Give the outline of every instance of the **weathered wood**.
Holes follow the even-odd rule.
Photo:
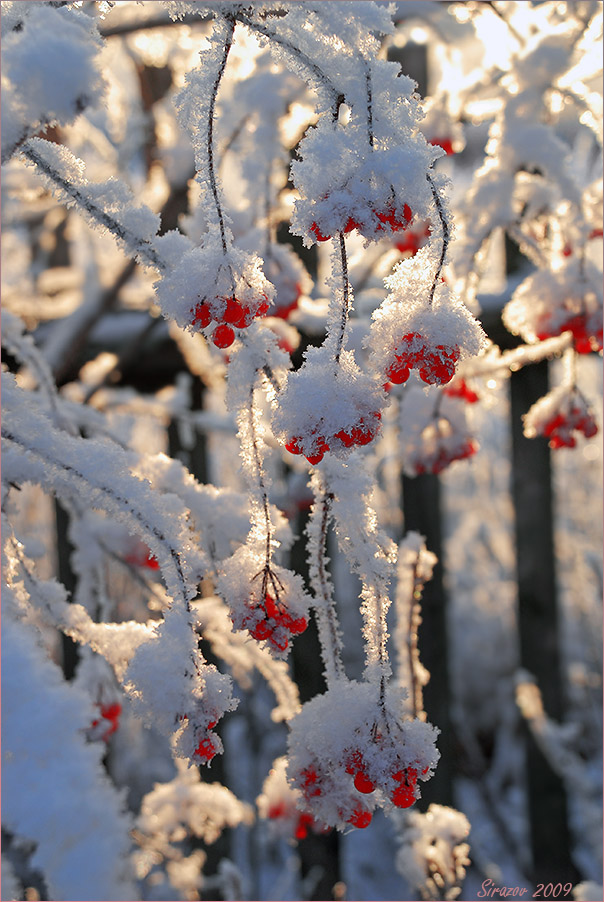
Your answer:
[[[540,438],[528,439],[523,436],[522,416],[548,389],[548,362],[544,361],[521,369],[511,377],[512,460],[512,489],[515,517],[518,600],[518,619],[521,666],[534,675],[541,692],[546,713],[556,719],[563,717],[563,684],[560,659],[550,455],[546,439]],[[566,796],[563,784],[526,730],[527,768],[526,772],[533,865],[533,877],[536,882],[578,882],[579,875],[571,859]]]
[[[421,785],[422,799],[418,806],[421,810],[425,810],[431,802],[447,805],[453,805],[452,790],[453,764],[452,758],[454,745],[450,715],[451,704],[448,671],[448,649],[446,615],[446,596],[443,584],[441,517],[439,477],[431,475],[422,475],[412,478],[404,476],[402,490],[405,531],[415,530],[425,537],[427,549],[439,557],[431,579],[425,584],[422,603],[422,621],[418,633],[418,642],[421,662],[431,674],[430,680],[424,690],[424,703],[429,721],[442,730],[437,743],[441,756],[435,775],[431,780]]]

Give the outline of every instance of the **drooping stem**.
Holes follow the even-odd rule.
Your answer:
[[[314,607],[326,679],[328,687],[337,679],[344,679],[345,673],[342,658],[342,641],[331,581],[327,569],[328,560],[326,550],[329,523],[331,518],[330,505],[330,496],[321,480],[320,474],[316,473],[313,477],[313,486],[315,490],[315,502],[305,531],[309,540],[309,577],[315,600]]]
[[[270,568],[272,556],[272,526],[270,515],[269,503],[262,459],[260,452],[258,438],[255,413],[254,399],[255,383],[250,386],[250,406],[249,410],[250,436],[251,443],[257,482],[261,497],[266,536],[265,553],[265,566],[264,571],[266,575],[270,572]],[[265,588],[263,579],[263,590]]]
[[[21,151],[37,168],[94,221],[106,228],[119,239],[148,265],[152,265],[161,272],[165,272],[167,268],[165,264],[149,241],[135,234],[108,212],[102,209],[94,200],[64,177],[36,150],[36,146],[32,141],[28,141],[23,144]],[[43,139],[34,139],[40,141]]]
[[[246,16],[243,10],[239,10],[233,14],[239,22],[253,31],[257,32],[280,46],[293,56],[307,71],[311,78],[319,88],[326,91],[331,97],[332,114],[336,120],[340,105],[345,102],[345,98],[321,68],[301,50],[285,38],[264,25],[254,21]]]
[[[373,115],[373,101],[371,79],[371,70],[368,62],[366,62],[365,74],[367,95],[367,122],[368,138],[370,146],[373,150],[374,144]]]
[[[417,678],[417,671],[419,663],[418,634],[418,628],[421,621],[419,601],[421,597],[421,583],[418,577],[418,562],[416,558],[412,573],[412,596],[409,603],[408,634],[407,639],[407,650],[409,662],[409,674],[410,680],[409,697],[413,719],[419,717],[423,710],[423,694],[421,682]]]
[[[438,283],[440,279],[450,240],[450,229],[446,218],[442,201],[431,176],[427,174],[427,179],[430,185],[433,197],[440,221],[442,229],[442,246],[438,266],[434,276],[429,295],[429,305],[433,303],[434,294]]]
[[[348,275],[347,256],[344,235],[341,231],[337,233],[339,242],[342,280],[342,296],[341,315],[338,336],[337,334],[335,357],[336,364],[338,365],[342,349],[349,315],[350,305],[350,287]]]
[[[214,124],[215,108],[218,90],[225,70],[230,50],[232,46],[235,26],[235,19],[230,17],[225,20],[229,23],[225,39],[222,56],[219,68],[211,90],[208,120],[206,145],[208,161],[208,170],[210,185],[216,208],[219,224],[223,254],[227,254],[226,232],[223,214],[219,197],[214,160]]]

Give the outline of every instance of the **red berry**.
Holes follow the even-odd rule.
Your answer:
[[[405,364],[401,358],[397,356],[396,362],[386,369],[385,375],[386,375],[390,382],[397,385],[406,382],[410,374],[410,369]]]
[[[119,717],[121,713],[122,709],[121,705],[118,703],[114,703],[109,705],[104,706],[102,705],[100,709],[102,717],[112,721],[116,721]]]
[[[226,299],[226,308],[221,318],[222,322],[237,326],[240,326],[240,324],[244,318],[247,308],[244,308],[236,297],[230,297]]]
[[[372,817],[372,813],[369,811],[360,807],[355,808],[353,813],[347,820],[348,823],[360,829],[364,829],[371,823]]]
[[[209,762],[216,754],[216,749],[212,740],[208,738],[203,738],[194,753],[194,757],[198,758],[204,761]]]
[[[415,803],[416,799],[414,795],[414,791],[412,787],[403,785],[396,788],[391,795],[391,799],[395,806],[401,808],[409,808]]]
[[[259,641],[262,641],[268,639],[272,636],[273,631],[267,620],[260,620],[250,631],[251,636]]]
[[[289,627],[290,633],[293,635],[298,635],[302,633],[306,630],[308,624],[306,618],[301,617],[292,621]]]
[[[308,834],[308,829],[313,826],[314,821],[313,817],[306,813],[301,813],[299,816],[294,835],[297,840],[304,839]]]
[[[447,155],[451,155],[455,153],[452,142],[450,138],[441,138],[437,137],[430,140],[430,144],[434,146],[439,146],[444,149]]]
[[[329,450],[329,445],[323,436],[318,436],[315,441],[316,447],[315,451],[309,455],[304,455],[310,464],[315,465],[321,461],[325,452]]]
[[[372,793],[375,789],[375,785],[361,769],[356,774],[354,778],[354,786],[359,792],[367,794]]]
[[[340,431],[336,433],[334,437],[340,440],[345,447],[348,448],[352,447],[354,444],[354,438],[348,433],[344,430],[340,430]]]
[[[232,345],[235,339],[235,334],[233,330],[229,325],[221,324],[215,329],[212,340],[215,346],[221,349],[224,349]]]
[[[302,450],[299,446],[298,442],[302,439],[300,436],[293,438],[286,442],[285,447],[289,452],[293,454],[298,455],[302,454]]]
[[[316,222],[313,222],[311,226],[311,231],[314,234],[317,241],[322,242],[329,240],[330,236],[326,236],[322,234]]]
[[[198,325],[202,328],[208,327],[212,319],[212,315],[209,306],[201,301],[195,308],[193,312],[193,318],[192,325]]]
[[[288,637],[284,634],[276,638],[274,631],[270,638],[270,643],[280,651],[285,651],[288,647],[289,642]]]
[[[286,812],[286,807],[284,802],[281,799],[280,801],[268,808],[267,817],[271,819],[276,819],[284,816]]]
[[[459,350],[456,346],[452,348],[441,345],[437,345],[433,352],[428,352],[419,368],[419,372],[420,378],[428,384],[444,384],[450,381],[455,373],[456,363],[459,357]]]
[[[149,551],[144,563],[144,565],[147,569],[154,570],[159,570],[159,564],[155,556]]]
[[[467,385],[463,379],[456,379],[453,385],[449,385],[444,390],[444,394],[451,397],[457,397],[462,398],[469,403],[475,403],[479,400],[479,396],[471,389]]]
[[[256,317],[262,317],[268,312],[269,308],[269,302],[265,295],[262,296],[266,298],[258,307],[254,315]]]

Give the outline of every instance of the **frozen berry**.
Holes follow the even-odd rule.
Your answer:
[[[209,762],[216,754],[216,748],[212,740],[206,737],[200,741],[200,742],[194,753],[193,757],[201,760],[202,761]]]
[[[445,151],[447,155],[451,155],[455,153],[451,139],[446,137],[437,137],[432,139],[431,139],[429,143],[434,146],[439,146]]]
[[[305,813],[301,813],[298,818],[298,821],[294,833],[295,839],[300,840],[306,838],[309,829],[314,824],[314,820],[312,816]]]
[[[212,315],[209,307],[206,303],[200,302],[195,308],[193,312],[192,310],[193,316],[192,325],[198,325],[202,328],[206,328],[210,323],[212,319]]]
[[[213,342],[215,346],[221,349],[224,349],[232,345],[235,339],[235,334],[232,328],[226,324],[219,324],[217,327],[213,335]]]
[[[375,789],[375,784],[369,779],[363,770],[357,772],[354,778],[354,786],[359,792],[367,794],[372,793]]]

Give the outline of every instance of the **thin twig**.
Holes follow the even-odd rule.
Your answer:
[[[429,294],[429,304],[433,304],[434,295],[438,282],[439,282],[450,240],[450,231],[448,223],[445,216],[443,205],[435,185],[431,176],[427,173],[426,177],[430,185],[433,197],[442,227],[442,246],[441,253],[438,265]]]

